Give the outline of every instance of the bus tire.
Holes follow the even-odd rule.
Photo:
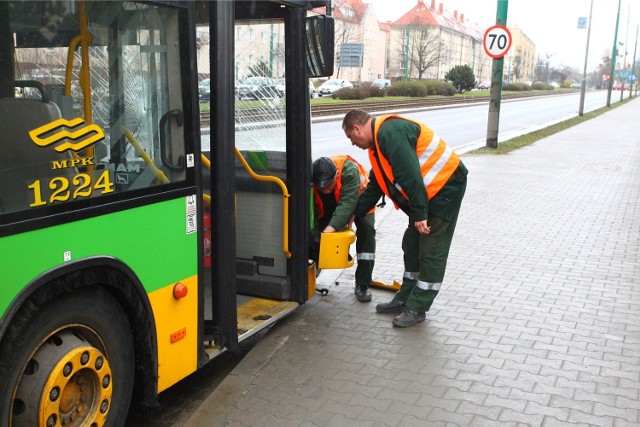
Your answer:
[[[121,306],[106,290],[99,288],[85,288],[47,302],[38,307],[33,304],[21,311],[5,336],[10,338],[0,346],[0,425],[14,427],[58,425],[100,425],[120,427],[125,423],[131,399],[134,375],[134,348],[128,320]]]

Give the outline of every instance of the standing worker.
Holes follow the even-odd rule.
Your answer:
[[[377,304],[376,311],[380,313],[400,313],[393,320],[393,326],[404,327],[412,326],[425,319],[425,312],[429,310],[440,289],[444,277],[448,255],[466,185],[468,171],[454,151],[427,126],[417,121],[396,115],[384,115],[374,118],[367,112],[360,110],[351,110],[344,118],[342,128],[352,144],[362,149],[367,149],[372,167],[369,184],[359,199],[355,212],[356,217],[364,215],[378,200],[383,194],[393,200],[396,209],[400,208],[409,216],[409,223],[402,240],[405,269],[401,288],[390,302]]]
[[[314,187],[314,196],[317,222],[316,229],[325,232],[341,231],[349,227],[359,196],[367,185],[368,180],[366,170],[355,160],[347,155],[329,157],[321,157],[314,161],[312,167],[312,180]],[[372,297],[368,289],[371,284],[375,257],[375,206],[355,220],[356,230],[356,241],[357,263],[355,275],[355,294],[358,301],[363,302],[371,301]]]

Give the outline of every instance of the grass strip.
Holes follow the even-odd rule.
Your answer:
[[[585,113],[583,116],[578,116],[539,130],[507,140],[503,142],[499,142],[497,148],[482,147],[465,153],[464,155],[505,154],[531,144],[539,140],[555,134],[586,121],[592,119],[620,106],[634,98],[627,98],[612,104],[610,107],[603,107],[593,111]]]

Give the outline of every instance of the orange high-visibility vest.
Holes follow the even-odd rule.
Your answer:
[[[427,192],[429,201],[438,193],[455,171],[460,163],[460,159],[450,146],[429,128],[425,125],[417,121],[396,115],[381,115],[375,119],[373,134],[375,146],[379,161],[375,158],[373,149],[369,149],[370,160],[375,177],[383,192],[391,199],[387,185],[388,181],[397,188],[404,197],[408,200],[406,193],[395,180],[391,166],[380,150],[378,135],[379,128],[388,119],[395,118],[409,121],[418,125],[420,129],[416,146],[416,153],[420,165],[422,178]],[[399,206],[394,202],[397,210]]]
[[[365,168],[349,155],[338,155],[331,158],[337,169],[336,185],[334,191],[334,196],[337,204],[340,202],[340,197],[342,185],[342,171],[344,166],[344,162],[348,160],[355,164],[358,170],[358,173],[360,180],[359,194],[362,194],[368,183],[368,174]],[[314,200],[318,210],[318,217],[324,217],[324,207],[318,190],[314,186]],[[376,210],[374,206],[368,213],[372,213]]]

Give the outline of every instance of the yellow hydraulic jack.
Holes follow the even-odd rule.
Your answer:
[[[315,278],[320,269],[342,269],[352,267],[355,262],[349,253],[350,245],[355,242],[355,232],[350,229],[338,232],[326,233],[321,233],[319,252],[319,259],[317,265],[310,266],[308,282],[308,299],[312,296],[314,291],[320,293],[323,297],[329,293],[329,289],[324,287],[316,288]]]
[[[396,292],[400,290],[401,284],[394,280],[392,284],[388,284],[378,281],[372,281],[372,282],[371,286],[374,287],[378,288],[392,291]]]

